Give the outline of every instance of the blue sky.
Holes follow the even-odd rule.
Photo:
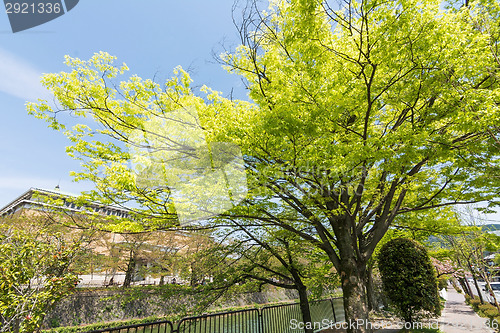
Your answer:
[[[157,78],[161,80],[170,77],[174,68],[179,65],[191,73],[195,85],[207,85],[227,95],[234,88],[236,97],[245,98],[244,88],[239,77],[229,74],[216,63],[212,54],[221,52],[221,43],[230,46],[238,45],[238,37],[231,17],[234,0],[189,0],[185,1],[157,0],[142,1],[136,0],[81,0],[75,8],[61,17],[40,26],[18,33],[12,33],[6,12],[0,12],[0,110],[1,114],[0,129],[0,208],[31,187],[53,189],[58,183],[63,191],[75,193],[88,189],[91,185],[72,182],[68,172],[79,169],[79,163],[66,155],[65,147],[69,144],[62,134],[47,128],[45,123],[28,115],[25,109],[25,101],[49,97],[39,83],[41,74],[66,70],[63,60],[65,55],[87,59],[95,52],[104,51],[118,57],[118,62],[125,62],[130,69],[130,74],[136,74],[144,78]],[[500,221],[500,214],[486,216],[487,222]]]
[[[214,60],[212,53],[221,51],[220,44],[237,45],[238,37],[231,17],[233,0],[190,0],[186,1],[154,0],[145,1],[133,0],[81,0],[74,9],[50,22],[22,32],[12,33],[7,15],[4,11],[0,12],[0,108],[1,112],[0,131],[0,208],[31,187],[53,188],[59,183],[62,190],[75,193],[88,189],[89,185],[72,182],[68,172],[79,169],[79,163],[66,155],[65,147],[69,144],[62,134],[47,128],[45,123],[28,115],[25,109],[25,101],[48,96],[39,83],[41,74],[66,70],[63,60],[65,55],[87,59],[95,52],[104,51],[118,57],[118,62],[125,62],[130,69],[129,73],[148,78],[155,76],[161,80],[171,77],[173,68],[180,65],[191,73],[195,85],[207,85],[228,94],[234,88],[242,92],[238,97],[245,97],[241,81],[237,76],[228,74]]]

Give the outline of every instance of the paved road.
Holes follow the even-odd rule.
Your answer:
[[[492,333],[494,331],[487,327],[486,324],[487,319],[479,317],[465,302],[464,296],[456,292],[454,288],[450,287],[448,290],[448,298],[442,316],[439,320],[440,329],[446,333]]]

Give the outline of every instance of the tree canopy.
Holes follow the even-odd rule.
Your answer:
[[[174,224],[187,212],[204,212],[205,219],[216,215],[221,225],[239,217],[257,225],[272,225],[293,233],[326,253],[341,277],[347,319],[367,319],[363,281],[367,263],[381,238],[398,215],[451,205],[495,199],[497,190],[496,179],[486,173],[488,165],[497,160],[498,147],[494,145],[499,117],[500,90],[498,85],[499,55],[499,5],[493,1],[472,1],[464,6],[452,2],[445,6],[438,0],[345,1],[334,7],[326,1],[271,1],[268,11],[259,11],[251,5],[240,25],[241,46],[220,56],[227,69],[243,77],[247,85],[249,101],[228,99],[204,86],[201,95],[192,89],[189,74],[178,68],[173,78],[162,84],[135,76],[125,78],[126,65],[114,65],[115,58],[102,51],[87,61],[66,57],[70,71],[45,75],[42,82],[55,95],[56,108],[43,101],[28,105],[29,112],[47,120],[52,128],[64,131],[72,142],[67,153],[82,161],[83,170],[74,173],[76,180],[90,179],[97,186],[90,198],[122,204],[135,200],[138,214],[127,224],[128,228],[163,227]],[[74,115],[93,119],[67,130],[57,114],[67,109]],[[184,130],[159,131],[157,124],[169,124],[173,121],[184,125]],[[152,171],[154,184],[142,181],[143,170]],[[200,202],[187,200],[197,191],[205,198]],[[178,195],[178,183],[187,184],[184,194]],[[206,190],[217,188],[216,195],[207,195]],[[134,153],[134,149],[149,152],[144,155]]]

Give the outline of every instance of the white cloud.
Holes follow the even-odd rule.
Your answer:
[[[43,71],[37,69],[27,62],[12,54],[0,48],[0,91],[26,100],[34,101],[39,98],[47,98],[50,96],[47,90],[41,85],[40,80]]]

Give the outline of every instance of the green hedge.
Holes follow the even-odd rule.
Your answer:
[[[479,305],[481,305],[481,302],[479,298],[474,298],[470,300],[470,304],[476,312],[479,311]]]
[[[419,243],[413,240],[404,238],[398,238],[390,241],[383,245],[378,256],[378,264],[381,274],[383,290],[393,307],[395,314],[407,322],[414,322],[422,318],[431,317],[438,317],[441,312],[441,305],[438,290],[438,285],[435,270],[432,264],[426,248]]]
[[[84,332],[108,328],[131,325],[149,323],[168,319],[164,317],[159,317],[153,316],[151,317],[120,321],[97,323],[88,325],[80,326],[71,326],[54,328],[41,331],[47,333],[71,333]],[[172,319],[170,316],[169,318],[171,321]]]

